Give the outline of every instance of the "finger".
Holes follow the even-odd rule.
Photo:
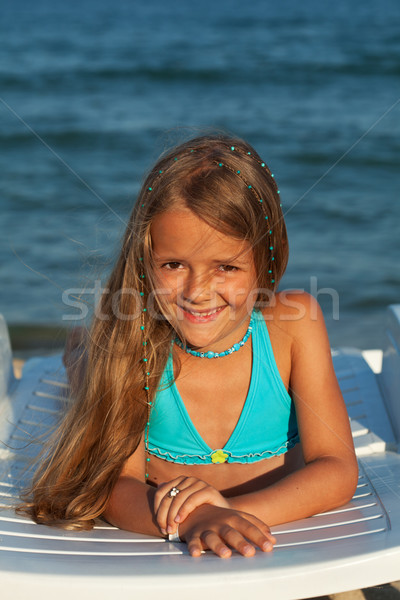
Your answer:
[[[203,546],[200,537],[196,536],[197,537],[190,538],[187,542],[187,544],[188,550],[191,556],[196,557],[200,556],[202,552]]]
[[[255,517],[251,515],[246,515],[248,514],[244,513],[247,519],[260,530],[268,541],[271,546],[275,545],[277,541],[275,537],[271,533],[270,528],[264,523]]]
[[[266,537],[272,548],[277,542],[277,541],[276,537],[272,535],[269,529],[266,530],[268,531],[263,531],[264,536]]]
[[[157,512],[159,508],[160,504],[163,499],[173,487],[178,487],[185,478],[184,476],[180,476],[170,481],[165,482],[159,485],[155,493],[154,500],[154,511]]]
[[[200,498],[199,502],[195,503],[195,507],[207,502],[207,498],[211,493],[204,490],[208,487],[204,482],[196,479],[192,485],[188,477],[188,479],[179,484],[180,493],[171,499],[167,494],[160,503],[159,511],[160,519],[166,518],[165,526],[168,533],[174,533],[175,532],[180,521],[176,521],[176,518],[182,506],[186,502],[194,495],[200,494]]]
[[[261,528],[255,525],[246,518],[240,517],[234,521],[234,530],[238,531],[242,536],[252,544],[256,545],[262,550],[266,552],[271,551],[276,540],[270,533],[269,528],[260,521]]]
[[[193,491],[181,505],[177,514],[174,519],[176,523],[182,523],[187,517],[192,512],[202,504],[209,504],[223,508],[229,508],[229,503],[222,495],[210,486],[206,485],[196,491]]]
[[[179,507],[185,498],[184,493],[186,488],[183,486],[187,485],[187,478],[181,476],[162,485],[157,489],[154,500],[154,507],[156,520],[163,534],[174,533],[177,528],[177,523],[175,523],[174,519],[179,509]],[[174,497],[169,496],[169,492],[173,487],[177,487],[179,489],[179,493]],[[172,507],[171,519],[167,518]]]
[[[229,558],[232,553],[231,549],[228,547],[218,534],[211,530],[207,530],[202,533],[200,539],[204,543],[205,547],[214,552],[218,556],[222,558]]]
[[[272,550],[277,541],[275,537],[271,533],[269,527],[262,523],[258,525],[254,525],[256,529],[254,530],[255,536],[254,541],[258,547],[264,551],[268,551]]]
[[[188,504],[193,507],[186,513],[186,516],[196,508],[201,505],[209,502],[210,491],[207,491],[207,487],[202,481],[198,481],[194,484],[184,488],[182,483],[181,485],[179,494],[173,498],[168,507],[167,521],[166,524],[168,533],[172,533],[180,522],[182,522],[180,515],[183,507]]]
[[[225,526],[220,533],[221,538],[235,550],[244,556],[249,557],[254,555],[256,551],[255,546],[248,541],[240,532],[229,526]]]

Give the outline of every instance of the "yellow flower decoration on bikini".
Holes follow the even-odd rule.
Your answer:
[[[211,455],[212,464],[213,463],[225,463],[228,458],[228,454],[226,453],[221,449],[214,451]]]

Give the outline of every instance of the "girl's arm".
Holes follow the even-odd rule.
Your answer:
[[[348,415],[333,367],[329,341],[321,309],[314,298],[304,293],[293,293],[290,299],[299,304],[303,317],[290,323],[290,332],[293,337],[292,352],[292,362],[290,384],[294,399],[305,467],[289,475],[280,481],[263,490],[233,498],[230,505],[240,510],[247,510],[272,525],[303,518],[342,505],[351,499],[357,485],[358,471]]]
[[[297,303],[304,316],[300,319],[290,322],[290,332],[293,337],[291,379],[290,383],[294,398],[305,467],[289,475],[267,489],[237,497],[232,500],[231,505],[241,510],[249,510],[271,525],[302,518],[343,504],[351,499],[357,484],[358,472],[349,420],[333,367],[329,342],[322,313],[315,299],[306,294],[296,293],[291,295],[291,300]]]
[[[228,558],[231,554],[231,548],[236,550],[244,556],[252,556],[255,552],[255,545],[264,551],[270,551],[276,540],[270,535],[269,527],[255,517],[228,507],[224,508],[217,505],[203,504],[192,511],[185,521],[180,532],[182,538],[187,542],[190,554],[197,557],[203,549],[209,549],[222,558]],[[103,515],[110,523],[119,528],[149,535],[161,536],[160,528],[156,520],[156,513],[154,506],[157,489],[145,484],[145,462],[144,441],[126,462],[120,477],[113,490],[109,503]],[[163,485],[168,490],[175,485],[173,481]],[[226,501],[221,497],[222,502],[226,506]],[[214,502],[219,502],[217,497]],[[215,495],[219,494],[215,489]]]
[[[296,306],[303,318],[287,322],[287,329],[293,338],[292,349],[292,363],[290,384],[295,404],[305,467],[289,475],[265,489],[228,499],[232,508],[253,514],[270,526],[307,517],[343,504],[351,499],[357,484],[358,472],[348,416],[333,368],[329,342],[321,310],[314,298],[304,293],[290,293],[291,306]],[[195,508],[193,500],[189,498],[174,515],[168,515],[168,523],[183,522],[187,515]],[[278,311],[278,319],[284,313]]]
[[[160,530],[154,517],[153,505],[156,489],[150,486],[145,483],[145,462],[144,441],[143,438],[135,452],[125,463],[120,476],[114,488],[106,509],[103,516],[108,522],[121,529],[152,535],[159,536]]]

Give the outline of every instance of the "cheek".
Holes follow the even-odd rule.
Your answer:
[[[243,274],[243,276],[239,277],[233,282],[230,285],[227,281],[225,284],[225,294],[229,297],[230,303],[236,305],[240,305],[246,303],[249,297],[257,296],[257,292],[255,284],[254,279],[246,274]]]
[[[162,271],[157,274],[156,281],[157,287],[161,290],[164,296],[172,296],[178,292],[182,288],[183,284],[183,275],[175,272]]]

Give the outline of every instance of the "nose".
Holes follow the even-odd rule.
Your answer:
[[[194,304],[200,304],[205,301],[209,301],[215,294],[215,282],[212,276],[208,273],[203,274],[194,272],[189,272],[185,278],[182,288],[182,297],[184,301]]]

